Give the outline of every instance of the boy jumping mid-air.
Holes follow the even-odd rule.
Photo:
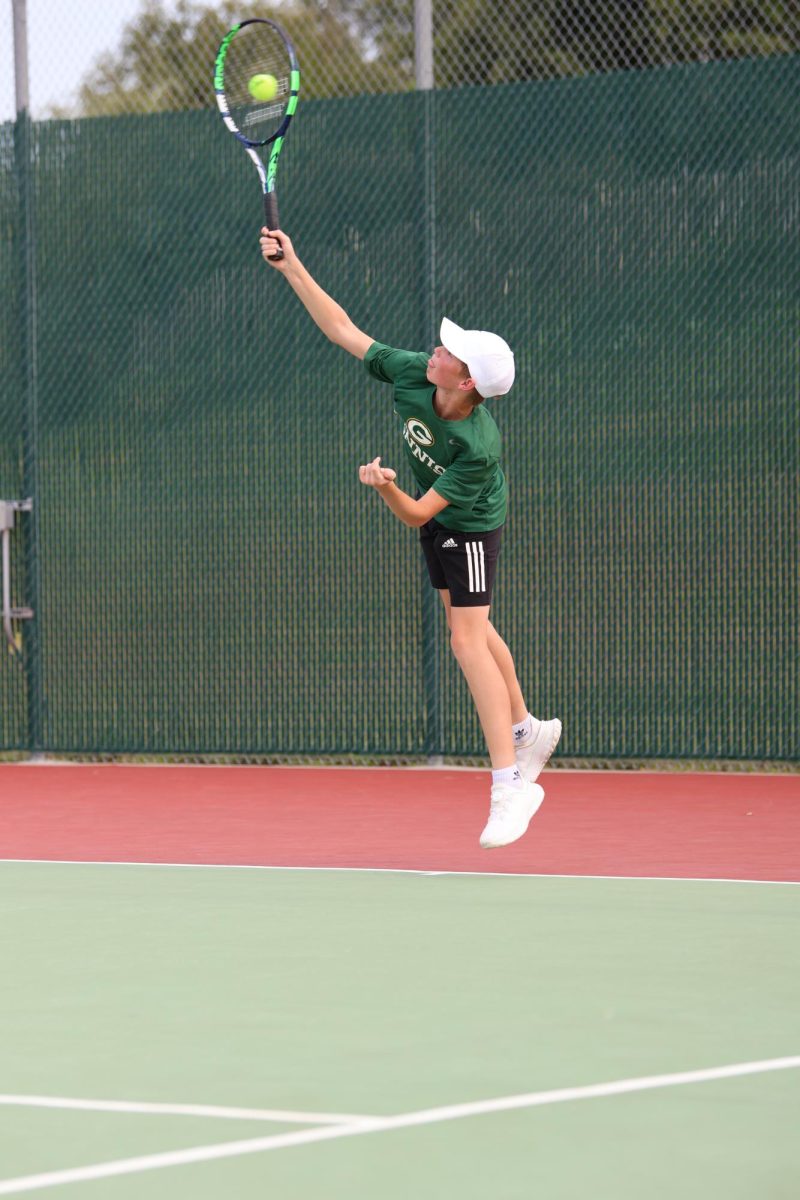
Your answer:
[[[343,309],[317,284],[299,260],[287,234],[263,228],[260,239],[262,255],[272,268],[282,273],[319,328],[333,342],[361,360],[373,378],[393,385],[394,408],[401,420],[406,455],[421,495],[415,499],[395,485],[396,471],[381,465],[380,456],[359,468],[360,482],[374,489],[396,518],[418,530],[431,582],[441,596],[450,633],[451,648],[469,686],[485,738],[492,768],[490,813],[479,843],[485,848],[504,846],[522,837],[545,795],[536,779],[556,747],[562,730],[559,719],[540,721],[528,713],[510,651],[489,620],[493,584],[507,508],[507,487],[500,465],[500,435],[492,416],[483,406],[483,399],[505,395],[512,387],[515,371],[513,354],[503,339],[490,332],[463,329],[446,318],[441,323],[441,344],[430,355],[390,348],[357,329]],[[284,252],[281,259],[270,258],[279,247]]]

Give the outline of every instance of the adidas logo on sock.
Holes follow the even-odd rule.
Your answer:
[[[457,542],[451,537],[446,540],[442,545],[442,549],[449,548],[457,548]]]

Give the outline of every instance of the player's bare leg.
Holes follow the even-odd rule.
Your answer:
[[[545,794],[540,786],[524,779],[517,764],[512,725],[512,704],[506,679],[489,643],[489,606],[455,608],[446,602],[451,647],[469,687],[483,731],[492,767],[491,804],[489,818],[479,842],[485,848],[504,846],[524,835]]]
[[[477,710],[493,769],[498,770],[515,766],[515,754],[512,731],[511,701],[505,678],[489,646],[489,606],[450,608],[450,639],[451,647],[469,687]]]
[[[488,646],[501,672],[509,694],[512,722],[516,724],[525,720],[528,714],[528,709],[518,680],[512,655],[506,644],[489,620],[488,625]]]
[[[518,680],[512,655],[507,645],[497,632],[491,622],[487,619],[487,641],[490,652],[500,670],[508,693],[512,723],[518,723],[524,721],[528,714],[527,706]],[[451,618],[451,604],[449,592],[441,589],[440,593],[445,611],[448,627],[452,629]]]
[[[529,713],[518,679],[512,655],[507,645],[488,620],[487,639],[489,648],[501,672],[508,692],[514,732],[513,741],[516,754],[516,761],[523,777],[530,782],[535,781],[557,746],[561,733],[562,726],[558,719],[540,720]],[[449,591],[440,591],[449,627],[451,627],[451,605]]]

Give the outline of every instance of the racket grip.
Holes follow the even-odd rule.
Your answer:
[[[264,192],[264,210],[265,222],[267,229],[274,230],[279,228],[279,219],[277,202],[277,198],[275,192]],[[273,260],[281,260],[284,256],[283,251],[279,248],[275,254],[268,256]]]

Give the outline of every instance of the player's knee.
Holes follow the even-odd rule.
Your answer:
[[[472,630],[458,627],[450,624],[450,643],[451,649],[456,659],[460,661],[474,653],[477,647],[477,640]]]

